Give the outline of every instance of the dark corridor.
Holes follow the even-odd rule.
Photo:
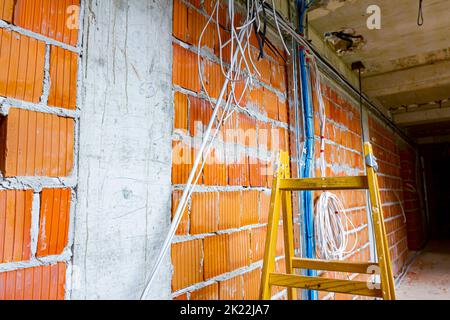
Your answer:
[[[436,144],[423,146],[421,152],[425,162],[425,168],[429,214],[429,234],[432,239],[439,239],[450,238],[450,143],[444,143],[440,144]]]

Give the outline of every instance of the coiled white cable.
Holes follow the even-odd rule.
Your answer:
[[[323,192],[317,201],[316,205],[315,228],[317,240],[319,257],[328,260],[342,260],[344,256],[351,253],[355,250],[357,243],[357,237],[352,247],[348,250],[350,237],[349,230],[355,229],[355,227],[351,220],[346,214],[342,203],[335,193],[328,192]]]
[[[315,226],[316,238],[318,249],[318,255],[322,258],[328,260],[342,260],[346,254],[351,254],[355,249],[358,242],[358,235],[355,231],[355,240],[352,247],[348,250],[350,233],[348,232],[356,228],[346,213],[342,202],[336,194],[329,192],[323,192],[319,197],[316,204]],[[319,71],[316,63],[314,57],[310,56],[311,61],[315,75],[315,88],[318,99],[319,105],[320,145],[320,172],[322,177],[326,177],[325,144],[326,116],[325,105],[323,99]]]

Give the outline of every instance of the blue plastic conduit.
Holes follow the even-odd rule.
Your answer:
[[[304,165],[302,171],[302,178],[311,177],[314,163],[314,123],[313,108],[311,102],[311,93],[309,83],[310,76],[308,67],[306,60],[304,49],[300,47],[299,54],[300,66],[301,88],[304,122],[305,144],[305,151],[302,155]],[[301,197],[301,209],[304,214],[304,228],[303,233],[306,244],[306,251],[303,255],[308,258],[315,258],[315,240],[314,231],[313,210],[314,206],[311,191],[303,191]],[[305,0],[297,0],[297,6],[299,14],[299,29],[302,34],[304,32],[303,23],[304,15],[314,0],[307,1]],[[317,291],[307,290],[307,298],[310,300],[317,300],[318,296]],[[317,275],[315,270],[307,270],[307,276],[315,276]]]

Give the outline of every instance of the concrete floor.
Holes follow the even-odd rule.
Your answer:
[[[414,261],[408,270],[400,285],[397,289],[397,300],[450,300],[450,240],[442,240],[440,241],[432,241],[427,246]]]

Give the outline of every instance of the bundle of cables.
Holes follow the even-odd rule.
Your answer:
[[[317,247],[317,255],[321,258],[328,260],[341,260],[347,255],[352,253],[356,248],[358,241],[357,233],[355,231],[355,241],[349,250],[350,240],[350,236],[355,227],[351,220],[347,215],[342,202],[337,195],[330,192],[322,192],[316,203],[315,228]],[[320,144],[320,156],[319,160],[320,168],[320,173],[322,177],[326,177],[325,144],[326,116],[324,100],[323,99],[320,77],[320,73],[315,59],[311,55],[310,60],[314,71],[315,85],[315,90],[318,98],[319,106]]]

